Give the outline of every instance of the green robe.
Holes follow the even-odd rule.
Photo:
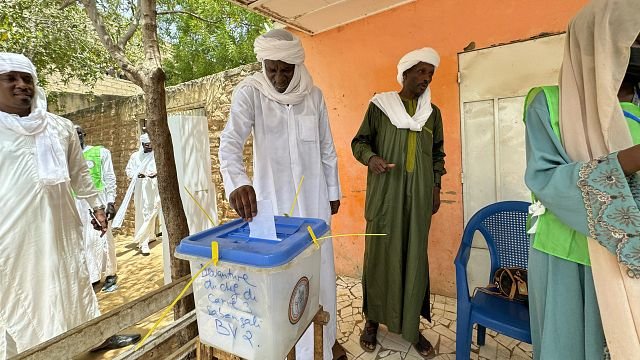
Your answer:
[[[371,102],[362,124],[351,145],[355,158],[366,166],[373,155],[378,155],[387,161],[396,165],[391,171],[380,175],[368,172],[365,211],[366,233],[384,233],[389,235],[366,237],[362,285],[363,289],[363,311],[367,318],[386,325],[391,332],[400,333],[408,342],[417,343],[421,315],[430,320],[429,291],[429,275],[427,251],[427,243],[433,205],[433,192],[434,184],[440,185],[440,177],[445,174],[444,163],[443,130],[440,110],[433,105],[433,112],[420,132],[396,128],[379,108]],[[402,100],[409,115],[415,114],[417,101]]]

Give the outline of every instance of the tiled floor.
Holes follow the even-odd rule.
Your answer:
[[[399,335],[388,332],[384,326],[380,326],[377,339],[379,344],[374,352],[368,354],[362,350],[359,344],[359,338],[365,322],[362,312],[362,288],[359,280],[347,277],[338,277],[337,283],[338,289],[338,340],[347,350],[349,359],[368,360],[380,359],[393,360],[422,360],[414,348]],[[435,359],[455,359],[456,300],[437,295],[431,297],[433,323],[429,323],[423,320],[420,327],[422,334],[435,346],[436,354]],[[498,359],[502,360],[513,359],[523,360],[532,358],[532,349],[530,345],[496,333],[487,329],[486,345],[480,348],[475,345],[475,330],[474,332],[471,359]]]

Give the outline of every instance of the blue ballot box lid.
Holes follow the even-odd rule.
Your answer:
[[[219,250],[219,260],[239,264],[257,267],[275,267],[288,263],[314,242],[306,228],[310,225],[315,235],[319,237],[329,231],[329,227],[322,219],[275,216],[276,234],[279,241],[269,240],[250,237],[249,224],[241,219],[235,220],[219,226],[189,236],[182,240],[175,251],[179,255],[193,256],[207,259],[211,259],[211,241],[217,241]]]

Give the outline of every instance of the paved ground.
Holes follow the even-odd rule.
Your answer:
[[[359,337],[364,325],[364,319],[362,315],[362,291],[360,280],[347,277],[337,277],[338,305],[338,340],[347,349],[349,360],[372,360],[376,359],[399,360],[418,360],[422,359],[408,342],[402,339],[399,335],[387,332],[381,324],[378,335],[379,344],[373,353],[365,353],[359,345]],[[116,238],[119,264],[119,289],[112,293],[97,292],[101,309],[104,313],[163,285],[162,264],[162,247],[159,241],[151,243],[151,255],[146,257],[140,255],[128,236]],[[437,295],[431,298],[433,323],[422,322],[421,331],[434,346],[437,352],[435,359],[455,359],[456,300]],[[512,359],[531,359],[531,346],[488,330],[485,346],[479,348],[473,344],[471,359],[503,360]],[[138,332],[144,334],[148,331],[159,316],[155,315],[125,332]],[[105,353],[87,354],[81,359],[111,359],[122,351],[111,351]],[[164,324],[171,320],[170,315]]]
[[[347,277],[338,277],[337,281],[338,291],[338,339],[348,352],[348,359],[369,360],[377,359],[400,360],[418,360],[422,359],[411,345],[398,335],[387,331],[385,327],[381,325],[378,333],[378,345],[374,353],[364,353],[359,344],[359,338],[365,322],[362,313],[362,288],[359,280]],[[420,327],[422,333],[435,347],[437,354],[435,359],[455,359],[456,321],[456,300],[433,294],[431,299],[433,320],[431,324],[423,320]],[[531,346],[517,341],[487,329],[486,345],[480,348],[472,344],[471,359],[498,359],[502,360],[513,359],[532,359]],[[475,341],[475,330],[473,340]]]

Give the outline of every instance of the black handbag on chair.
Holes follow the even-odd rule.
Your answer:
[[[528,302],[528,293],[527,270],[519,267],[501,267],[496,270],[493,279],[493,283],[485,287],[475,289],[482,292],[502,297],[512,301]]]

